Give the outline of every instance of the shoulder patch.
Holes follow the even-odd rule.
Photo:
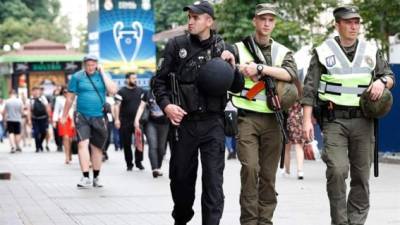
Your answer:
[[[333,67],[336,63],[335,55],[332,55],[325,58],[327,67]]]
[[[187,57],[187,50],[185,48],[181,48],[179,51],[179,56],[182,60],[183,59]]]
[[[374,65],[373,60],[370,56],[367,56],[369,55],[365,56],[365,62],[366,62],[368,66],[373,67],[373,63]]]

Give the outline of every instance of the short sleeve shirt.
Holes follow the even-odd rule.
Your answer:
[[[94,74],[90,75],[90,77],[97,89],[99,93],[98,95],[96,91],[86,74],[83,70],[81,70],[72,75],[70,80],[68,84],[68,91],[74,93],[77,97],[77,112],[85,116],[90,117],[99,117],[103,116],[103,106],[105,102],[106,92],[106,88],[102,77],[100,73],[96,71]],[[108,73],[104,75],[109,76]]]
[[[119,113],[120,120],[125,121],[131,122],[134,121],[137,111],[141,102],[141,99],[143,95],[143,91],[140,87],[130,88],[124,87],[119,90],[115,96],[115,100],[119,102],[120,104],[120,115]]]
[[[6,121],[17,122],[21,122],[22,118],[22,113],[23,105],[22,100],[21,100],[18,98],[11,98],[5,101],[5,109],[7,113],[7,116]]]

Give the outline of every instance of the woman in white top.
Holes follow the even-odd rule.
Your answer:
[[[61,124],[60,121],[61,117],[63,114],[64,107],[66,100],[67,89],[63,86],[61,88],[61,93],[60,95],[56,97],[55,102],[53,116],[53,126],[57,126],[58,128],[58,133],[63,139],[63,143],[65,155],[65,164],[69,164],[72,159],[71,151],[71,147],[72,139],[75,135],[75,132],[73,118],[73,109],[76,107],[71,107],[70,111],[68,112],[68,116],[67,120],[65,124]]]

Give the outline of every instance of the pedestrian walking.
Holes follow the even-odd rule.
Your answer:
[[[241,187],[240,200],[241,210],[240,221],[241,225],[266,224],[272,224],[272,219],[277,203],[275,186],[276,174],[280,157],[280,153],[283,144],[282,127],[279,126],[279,122],[274,114],[274,108],[267,99],[267,88],[259,92],[252,98],[248,98],[248,93],[253,91],[258,84],[266,84],[269,79],[277,80],[283,84],[287,85],[297,78],[297,68],[291,50],[271,38],[272,33],[275,27],[278,10],[276,6],[266,3],[256,5],[253,20],[255,34],[247,37],[241,42],[235,43],[242,73],[245,75],[245,89],[241,92],[232,96],[233,105],[238,108],[238,128],[239,132],[237,138],[238,157],[241,163]],[[292,100],[282,98],[280,104],[283,105],[283,101]]]
[[[87,188],[91,186],[99,188],[104,186],[99,178],[102,162],[103,153],[107,139],[108,132],[104,109],[106,92],[111,94],[115,94],[117,90],[116,84],[112,81],[110,76],[99,66],[97,57],[92,55],[86,55],[83,60],[83,65],[84,69],[73,74],[68,84],[68,93],[66,97],[66,101],[61,119],[61,124],[66,124],[69,112],[76,97],[75,127],[78,139],[78,153],[81,169],[83,176],[77,186],[79,188]],[[89,177],[90,163],[93,170],[93,181]]]
[[[127,167],[127,171],[131,171],[134,165],[133,161],[132,144],[132,139],[134,132],[134,122],[136,115],[138,109],[140,104],[143,93],[142,89],[136,85],[137,77],[136,73],[128,73],[125,78],[126,78],[126,86],[120,89],[115,96],[116,104],[116,108],[115,127],[120,130],[120,137],[123,145],[125,161]],[[135,161],[136,167],[140,170],[144,170],[144,166],[142,165],[143,157],[143,151],[139,150],[136,145],[135,150]]]
[[[49,124],[50,106],[45,96],[42,95],[42,88],[38,86],[32,87],[32,98],[30,102],[30,109],[31,111],[30,116],[30,120],[32,124],[33,134],[35,141],[36,152],[43,152],[43,143],[46,137]],[[48,147],[46,150],[49,151]]]
[[[375,142],[374,131],[374,121],[360,107],[360,97],[365,92],[367,98],[371,101],[378,102],[382,99],[387,99],[387,96],[382,96],[386,89],[392,88],[394,83],[394,76],[382,54],[376,46],[358,38],[361,18],[357,7],[349,5],[336,8],[333,12],[335,20],[335,27],[339,36],[325,40],[321,45],[315,48],[304,84],[304,96],[302,100],[304,115],[303,130],[306,140],[311,141],[314,137],[314,131],[312,121],[313,111],[323,131],[324,141],[324,147],[321,157],[326,165],[327,192],[330,204],[331,225],[365,224],[370,206],[369,199],[370,195],[369,184],[370,170]],[[350,191],[347,191],[346,180],[350,170]]]
[[[0,143],[3,143],[4,135],[5,137],[4,122],[3,114],[4,110],[4,101],[1,97],[0,99]]]
[[[240,73],[236,72],[225,60],[235,66],[234,55],[226,50],[229,46],[225,44],[221,37],[211,29],[214,23],[214,9],[208,1],[199,1],[184,8],[188,16],[188,33],[174,38],[168,41],[164,53],[159,62],[159,67],[152,87],[158,104],[167,116],[174,127],[172,131],[170,169],[171,191],[174,204],[172,215],[175,221],[175,225],[183,225],[188,223],[194,215],[193,206],[195,195],[195,185],[197,176],[198,158],[199,152],[202,166],[202,225],[218,225],[223,212],[224,200],[223,188],[224,152],[224,111],[227,100],[226,94],[227,90],[238,92],[243,86],[243,78]]]
[[[10,98],[6,100],[3,113],[3,118],[5,119],[6,123],[7,131],[9,136],[9,140],[11,147],[11,153],[20,152],[22,151],[20,144],[21,125],[23,109],[23,105],[22,100],[17,97],[17,94],[15,90],[11,90],[10,93]]]
[[[144,93],[141,101],[138,111],[136,115],[134,124],[135,128],[141,131],[143,128],[149,147],[149,157],[151,165],[153,177],[156,178],[163,175],[161,169],[162,164],[164,156],[166,152],[168,132],[169,132],[169,121],[160,108],[157,104],[152,89]],[[149,115],[148,120],[143,123],[145,124],[140,124],[140,118],[142,117],[144,110],[148,110]]]
[[[62,137],[62,144],[64,148],[65,158],[65,164],[69,164],[72,160],[72,153],[71,148],[72,140],[75,135],[75,125],[73,119],[74,110],[74,106],[70,108],[67,114],[66,122],[63,124],[61,120],[66,101],[66,97],[68,92],[65,86],[61,86],[60,93],[55,99],[53,115],[53,127],[56,127],[57,134],[55,135]]]
[[[302,91],[303,87],[300,81],[296,79],[294,82],[297,88],[298,95],[299,97],[296,101],[293,106],[288,109],[287,124],[286,123],[288,134],[288,138],[289,138],[288,142],[285,146],[284,168],[282,172],[283,176],[290,176],[290,168],[291,152],[292,146],[295,150],[296,155],[297,171],[297,178],[300,180],[304,179],[304,172],[303,168],[304,158],[304,151],[303,149],[305,141],[303,134],[303,116],[302,107],[300,102],[302,95]]]

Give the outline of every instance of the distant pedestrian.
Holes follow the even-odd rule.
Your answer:
[[[69,164],[72,159],[72,154],[71,149],[72,139],[75,135],[75,127],[73,119],[74,107],[72,107],[67,114],[67,121],[63,124],[61,123],[61,119],[65,105],[66,100],[67,90],[63,85],[60,91],[61,95],[57,96],[55,99],[53,115],[53,127],[56,127],[57,135],[56,132],[54,136],[60,136],[62,139],[62,143],[64,148],[65,156],[65,164]]]
[[[40,87],[36,86],[32,90],[32,98],[30,104],[31,112],[30,114],[33,131],[34,138],[35,140],[36,152],[43,152],[43,143],[46,137],[49,124],[50,107],[46,97],[42,95],[42,91]]]
[[[142,89],[136,85],[136,81],[137,77],[135,73],[130,73],[126,75],[126,86],[120,89],[115,96],[116,104],[116,108],[115,127],[120,130],[120,136],[123,146],[124,150],[124,154],[127,167],[127,171],[131,171],[134,165],[132,161],[133,161],[133,157],[131,145],[132,145],[132,137],[134,133],[134,122],[137,111],[141,102],[141,98],[143,93]],[[136,148],[135,151],[135,164],[138,169],[143,170],[144,168],[142,164],[143,158],[143,152]]]
[[[61,92],[65,90],[65,87],[64,87],[57,85],[53,92],[53,96],[52,96],[48,99],[50,100],[49,102],[51,107],[52,117],[53,120],[52,125],[53,131],[54,141],[57,147],[57,151],[61,152],[63,149],[63,137],[59,135],[59,128],[57,124],[57,121],[54,121],[55,107],[55,105],[58,97],[60,99],[64,98],[64,105],[65,103],[65,98],[63,93]],[[61,117],[61,115],[58,115],[58,117]],[[63,110],[63,109],[64,108],[60,109]]]
[[[29,100],[24,92],[21,96],[20,96],[23,103],[23,110],[21,126],[21,138],[23,145],[23,147],[27,147],[25,146],[31,147],[32,139],[32,126],[30,118],[30,105]]]
[[[19,144],[20,143],[21,125],[23,109],[23,105],[22,100],[17,97],[17,94],[15,90],[10,91],[10,98],[6,100],[4,109],[3,113],[3,117],[6,121],[7,131],[9,135],[9,139],[11,147],[11,153],[20,152],[22,151]]]
[[[136,129],[142,130],[140,129],[144,128],[144,133],[146,136],[149,147],[149,157],[152,169],[153,179],[163,175],[161,171],[162,162],[166,151],[167,142],[169,127],[169,120],[157,104],[153,93],[151,90],[146,92],[143,96],[136,116],[134,125]],[[149,118],[144,124],[140,124],[140,119],[146,107],[149,112]]]
[[[4,105],[4,101],[1,97],[0,100],[0,143],[4,142],[3,141],[5,132],[4,127],[4,121],[3,117]]]

